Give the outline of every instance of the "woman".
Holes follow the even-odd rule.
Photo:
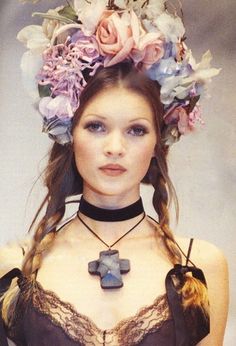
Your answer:
[[[57,141],[51,151],[45,177],[48,193],[40,210],[46,205],[46,213],[37,227],[29,250],[25,250],[22,271],[9,272],[1,280],[2,291],[6,291],[2,299],[2,312],[4,327],[9,337],[18,345],[212,345],[222,345],[227,311],[227,272],[224,257],[218,249],[204,241],[174,238],[169,226],[168,203],[174,192],[168,173],[166,161],[169,145],[173,138],[178,123],[179,137],[184,115],[191,114],[192,102],[164,109],[160,99],[160,85],[155,81],[151,80],[140,66],[143,60],[134,65],[134,50],[128,58],[98,67],[92,76],[86,75],[86,85],[79,94],[79,105],[72,120],[70,131],[59,132],[68,119],[44,117],[46,131]],[[158,215],[159,223],[146,216],[140,198],[140,182],[152,184],[154,188],[153,205]],[[83,193],[77,215],[59,230],[58,225],[64,216],[66,198]],[[11,258],[17,258],[18,263],[5,264],[2,275],[15,266],[20,267],[22,258],[19,254],[19,248],[2,249],[1,255],[4,261],[8,251]],[[39,85],[51,88],[52,78],[41,70]],[[49,111],[49,103],[62,95],[54,92],[54,98],[41,101],[40,111],[45,114]],[[48,50],[43,65],[48,67],[52,56]],[[18,282],[13,288],[8,289],[11,279],[18,275]],[[73,137],[73,143],[64,145],[67,137]],[[210,303],[210,333],[209,328],[208,296]],[[74,34],[81,43],[81,32]],[[57,52],[63,48],[59,42],[56,46]],[[173,122],[178,112],[178,122]],[[116,9],[110,8],[114,15]]]

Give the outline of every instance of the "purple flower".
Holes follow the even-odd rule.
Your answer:
[[[98,59],[100,55],[99,52],[98,44],[95,36],[94,35],[90,36],[85,36],[82,31],[78,30],[71,38],[71,42],[75,44],[76,50],[77,48],[80,53],[80,58],[81,58],[86,61],[90,62],[94,61]]]
[[[203,119],[202,118],[202,114],[201,107],[197,104],[194,108],[192,112],[190,113],[189,114],[189,122],[190,126],[195,126],[197,122],[201,124],[199,125],[204,125],[205,123]]]
[[[179,77],[177,76],[185,77],[189,76],[192,72],[192,68],[191,67],[188,63],[184,62],[176,62],[174,58],[172,57],[168,57],[170,58],[162,59],[159,64],[154,64],[148,72],[147,72],[149,77],[153,80],[157,80],[161,86],[162,85],[165,84],[166,79],[172,77]]]
[[[69,98],[73,112],[76,110],[79,104],[79,98],[82,91],[87,83],[84,76],[84,69],[87,75],[93,75],[96,71],[98,67],[102,64],[102,60],[99,56],[96,40],[93,36],[89,37],[84,36],[80,31],[72,36],[72,43],[69,43],[69,39],[66,43],[53,46],[44,51],[43,56],[43,60],[44,64],[37,76],[38,83],[41,85],[50,85],[51,92],[51,96],[56,97],[54,96],[64,95]],[[78,42],[76,35],[80,38]]]
[[[49,120],[50,119],[55,117],[56,116],[62,120],[65,119],[69,119],[73,117],[73,110],[70,103],[70,99],[67,96],[63,95],[59,95],[53,98],[51,97],[44,97],[40,100],[39,105],[39,110],[43,117]]]

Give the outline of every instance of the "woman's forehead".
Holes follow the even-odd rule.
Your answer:
[[[147,114],[147,115],[152,114],[152,110],[151,106],[144,96],[134,91],[126,89],[122,87],[111,87],[113,88],[106,89],[100,92],[89,101],[85,108],[83,113],[84,115],[96,112],[102,116],[113,114],[117,112],[120,113],[127,113],[131,115],[135,115],[137,117]]]

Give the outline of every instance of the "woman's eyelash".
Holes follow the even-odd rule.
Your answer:
[[[143,136],[148,133],[148,131],[146,127],[139,125],[135,125],[131,127],[129,131],[129,133],[135,136]]]
[[[101,132],[105,130],[105,129],[104,125],[101,122],[95,121],[91,122],[90,122],[85,125],[85,129],[87,129],[91,132]]]
[[[91,132],[99,133],[102,132],[106,131],[106,127],[105,126],[102,122],[98,121],[91,121],[91,122],[86,123],[84,128]],[[144,126],[140,125],[134,125],[128,129],[127,133],[133,136],[143,136],[148,133],[148,129]]]

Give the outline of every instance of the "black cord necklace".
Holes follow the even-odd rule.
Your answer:
[[[119,259],[119,251],[111,248],[116,244],[137,227],[144,219],[146,215],[143,208],[141,197],[137,202],[127,207],[121,209],[113,210],[107,210],[113,212],[106,214],[107,209],[99,208],[92,205],[83,199],[82,210],[81,209],[81,204],[77,213],[77,217],[86,228],[100,241],[108,248],[108,250],[99,252],[99,259],[88,263],[88,270],[90,274],[96,275],[100,275],[101,281],[100,280],[101,287],[105,289],[112,288],[119,288],[123,286],[122,276],[120,275],[130,271],[130,261],[127,259]],[[79,212],[94,219],[94,215],[90,212],[96,208],[96,221],[98,216],[99,216],[99,221],[107,221],[107,215],[109,214],[109,221],[120,221],[120,215],[123,220],[129,219],[142,213],[143,214],[140,220],[132,227],[113,243],[110,245],[105,242],[99,235],[86,224],[84,220],[80,217]],[[120,210],[124,210],[129,209],[131,216],[124,219],[124,215],[128,215],[126,211],[123,215],[120,212]],[[102,211],[100,215],[99,214],[98,210]],[[89,206],[88,210],[85,206]]]

